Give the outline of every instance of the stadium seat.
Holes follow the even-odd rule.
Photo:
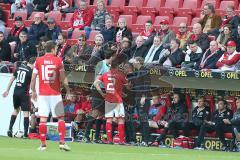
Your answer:
[[[113,15],[119,16],[121,12],[122,12],[125,5],[125,0],[112,0],[110,5],[107,6],[107,9],[110,14],[115,14]]]
[[[236,112],[237,108],[236,103],[236,98],[232,96],[228,96],[225,98],[228,103],[230,110],[231,108],[233,112]]]
[[[208,38],[210,41],[216,40],[216,37],[211,35],[209,35]]]
[[[85,34],[85,32],[86,31],[82,30],[75,29],[72,34],[71,40],[72,39],[78,39],[80,35]]]
[[[179,7],[181,7],[183,0],[167,0],[163,8],[162,6],[159,12],[159,15],[164,16],[169,16],[171,20],[172,18],[173,20],[173,18],[177,13]]]
[[[221,1],[219,8],[220,9],[216,9],[216,13],[220,15],[220,16],[224,16],[226,14],[225,11],[228,5],[231,5],[235,7],[235,9],[238,9],[238,2],[236,1],[229,1],[223,0],[225,1]]]
[[[172,19],[171,19],[167,16],[157,16],[156,15],[155,20],[153,24],[155,29],[159,30],[160,26],[160,22],[163,20],[168,20],[171,25],[172,23]]]
[[[78,44],[78,39],[67,39],[67,41],[66,41],[69,46],[70,44],[70,46]]]
[[[148,0],[148,1],[145,8],[144,6],[141,10],[141,14],[144,15],[149,15],[153,18],[157,15],[160,10],[161,7],[163,7],[165,0]]]
[[[39,13],[43,21],[45,18],[45,13],[43,12],[32,12],[31,17],[30,15],[29,20],[34,20],[34,15],[38,13]]]
[[[206,97],[205,95],[205,100],[207,104],[210,108],[211,115],[215,110],[216,108],[215,105],[215,101],[213,96],[209,95],[207,95]]]
[[[51,11],[50,13],[49,11],[48,18],[54,18],[56,22],[61,22],[62,18],[62,13],[59,11]]]
[[[188,18],[189,17],[174,17],[172,25],[175,26],[179,27],[180,23],[185,23],[189,25],[190,24]]]
[[[22,18],[24,22],[27,18],[27,12],[17,11],[14,13],[14,15],[13,19],[18,16],[22,17]]]
[[[89,36],[89,39],[87,40],[93,40],[94,41],[96,35],[100,33],[101,32],[97,31],[93,30],[93,32],[92,30]]]
[[[10,11],[11,7],[11,4],[0,3],[0,7],[2,10],[6,10]]]
[[[57,22],[57,23],[62,30],[66,30],[70,28],[71,28],[71,22],[69,21],[61,21]]]
[[[123,10],[123,14],[126,15],[132,15],[133,17],[133,23],[137,22],[136,21],[137,15],[138,15],[140,11],[140,7],[141,9],[143,5],[143,0],[130,0],[129,3],[129,5],[128,6],[124,6]]]
[[[133,20],[133,16],[131,15],[120,15],[119,18],[125,18],[126,20],[126,21],[128,28],[131,28],[132,26]]]
[[[33,23],[35,22],[32,20],[27,20],[25,21],[24,22],[24,23],[26,27],[30,27],[32,24]]]
[[[8,24],[8,22],[10,15],[10,11],[8,10],[3,10],[3,14],[5,21],[6,24]]]
[[[192,105],[191,98],[189,94],[186,94],[185,97],[185,101],[188,112],[190,114],[192,109]]]
[[[200,18],[198,17],[196,17],[192,19],[191,26],[195,25],[194,24],[199,22]]]
[[[145,22],[149,20],[152,20],[150,15],[141,15],[137,17],[136,23],[132,25],[132,31],[135,32],[142,32],[140,31],[144,30],[145,27],[144,26]]]
[[[200,7],[200,2],[202,1],[198,0],[184,0],[182,8],[179,8],[178,11],[178,16],[184,16],[189,18],[190,19],[195,16],[195,10]]]
[[[67,13],[65,17],[65,21],[71,21],[71,19],[73,15],[73,13]]]

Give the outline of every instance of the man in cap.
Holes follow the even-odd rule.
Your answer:
[[[55,19],[53,18],[48,18],[47,22],[48,28],[45,33],[45,36],[49,38],[48,39],[56,41],[57,40],[60,33],[62,32],[60,27],[56,25]]]
[[[238,64],[240,59],[240,55],[236,50],[236,42],[234,41],[229,41],[227,44],[227,50],[221,57],[218,61],[216,65],[218,69],[220,69],[222,71],[236,71],[237,67],[237,62]]]

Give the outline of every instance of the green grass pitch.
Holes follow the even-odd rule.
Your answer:
[[[32,140],[0,137],[0,160],[240,160],[240,153],[227,152],[211,151],[180,150],[174,149],[164,149],[149,147],[150,148],[142,147],[125,146],[113,145],[96,144],[72,143],[68,143],[72,150],[69,152],[62,151],[58,149],[58,143],[47,141],[47,150],[43,151],[38,151],[37,148],[40,143],[38,140]]]

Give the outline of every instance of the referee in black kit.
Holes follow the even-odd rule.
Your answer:
[[[24,115],[24,137],[28,137],[29,117],[30,106],[31,106],[29,91],[31,80],[33,67],[35,62],[36,57],[31,57],[28,62],[22,62],[22,63],[16,70],[10,80],[6,90],[3,94],[3,97],[6,97],[9,93],[9,91],[15,79],[16,81],[16,82],[13,95],[13,102],[14,110],[11,116],[10,122],[9,129],[7,133],[9,137],[12,137],[12,129],[15,122],[17,116],[20,110],[20,106],[21,107],[21,111],[23,111]]]

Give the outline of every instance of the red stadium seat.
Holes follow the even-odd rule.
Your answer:
[[[182,8],[179,8],[178,11],[178,16],[184,16],[189,18],[190,20],[193,16],[194,18],[195,13],[195,10],[200,7],[200,0],[184,0],[184,2]]]
[[[0,7],[2,10],[6,10],[10,11],[11,7],[11,4],[0,3]]]
[[[48,18],[54,18],[56,22],[60,22],[62,19],[62,13],[59,11],[51,11],[50,13],[49,11]]]
[[[179,27],[180,23],[185,23],[189,25],[190,24],[188,18],[189,17],[174,17],[173,21],[172,25],[173,23],[173,26],[175,26]]]
[[[8,10],[3,10],[3,14],[5,21],[6,25],[7,24],[10,16],[10,11]]]
[[[27,20],[25,21],[24,22],[24,23],[26,27],[30,27],[32,24],[33,23],[35,22],[32,20]]]
[[[226,96],[226,102],[227,100],[230,110],[231,108],[233,112],[236,112],[237,108],[236,103],[236,98],[232,96],[228,96],[227,98]]]
[[[169,16],[171,20],[172,18],[173,20],[173,18],[177,13],[179,7],[181,7],[183,0],[167,0],[164,6],[164,7],[161,8],[159,12],[159,15],[164,16]]]
[[[160,22],[163,20],[168,20],[170,24],[172,24],[172,20],[169,20],[171,19],[167,16],[158,16],[154,18],[156,19],[155,20],[153,24],[156,29],[158,30],[160,27]]]
[[[119,18],[125,18],[126,20],[127,25],[130,29],[132,27],[133,17],[132,15],[120,15]]]
[[[66,41],[69,46],[70,44],[70,46],[78,44],[78,39],[67,39],[67,41]]]
[[[22,18],[24,22],[27,18],[27,12],[21,12],[23,11],[19,12],[21,11],[16,11],[14,14],[14,18],[13,19],[18,16],[22,17]]]
[[[89,34],[89,39],[87,40],[93,40],[94,41],[96,35],[100,33],[99,31],[91,31],[90,36]]]
[[[38,13],[39,13],[43,21],[45,18],[45,13],[43,12],[32,12],[31,17],[30,15],[29,20],[34,20],[34,15]]]
[[[78,39],[80,35],[85,34],[85,32],[86,31],[82,30],[75,29],[72,34],[71,40],[72,39]]]
[[[65,17],[65,21],[71,21],[71,19],[73,15],[73,13],[67,13]]]
[[[207,104],[210,108],[211,115],[215,110],[216,108],[215,105],[215,101],[213,96],[207,95],[206,97],[205,95],[205,100]]]
[[[185,101],[188,112],[189,113],[191,113],[192,105],[191,98],[189,94],[186,94],[185,97]]]
[[[61,21],[57,22],[57,23],[62,30],[66,30],[70,28],[71,28],[71,22],[69,21]]]
[[[144,15],[149,15],[153,18],[157,15],[160,10],[161,7],[163,7],[165,0],[148,0],[148,1],[145,8],[144,6],[141,10],[141,14]]]
[[[196,17],[192,19],[191,26],[195,25],[194,24],[199,22],[200,18],[198,17]]]
[[[117,17],[119,17],[120,13],[122,12],[125,5],[125,0],[112,0],[110,5],[107,6],[107,9],[110,14],[113,14]]]
[[[149,20],[152,20],[150,15],[141,15],[137,17],[136,24],[133,24],[132,27],[132,31],[135,32],[142,32],[140,31],[144,30],[145,27],[144,26],[145,22]]]
[[[129,5],[128,6],[124,6],[123,13],[123,14],[128,15],[133,15],[133,23],[135,23],[137,16],[140,11],[140,7],[141,9],[143,5],[143,0],[130,0],[129,3]]]

